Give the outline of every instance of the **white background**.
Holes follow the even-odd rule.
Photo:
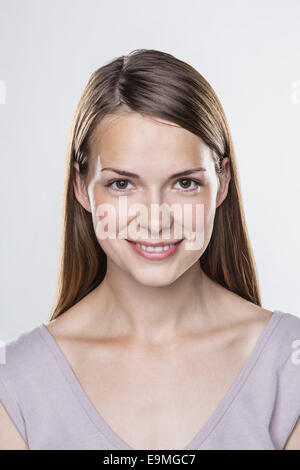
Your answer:
[[[100,1],[94,0],[0,0],[0,78],[5,84],[6,91],[5,104],[0,104],[1,277],[0,338],[4,341],[47,320],[54,297],[58,275],[58,268],[64,171],[67,140],[75,107],[92,72],[112,59],[138,48],[156,49],[170,53],[194,66],[213,86],[224,107],[234,140],[247,224],[257,266],[263,306],[268,309],[277,309],[300,316],[299,283],[300,279],[299,246],[300,225],[299,221],[300,75],[300,0],[181,1],[169,0]]]

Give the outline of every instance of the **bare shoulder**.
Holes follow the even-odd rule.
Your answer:
[[[272,317],[274,311],[266,309],[247,300],[234,293],[228,291],[223,293],[222,312],[220,312],[220,319],[222,316],[222,322],[230,333],[232,346],[247,356],[251,353],[260,336]]]
[[[78,302],[56,318],[48,322],[46,326],[49,332],[57,339],[82,339],[84,335],[84,331],[88,330],[90,325],[93,324],[93,320],[95,316],[94,292],[92,291]],[[100,317],[100,309],[97,309],[96,314]]]
[[[300,417],[299,417],[287,441],[283,450],[300,450]]]
[[[103,328],[106,310],[105,302],[95,301],[95,294],[93,290],[91,292],[56,318],[45,324],[46,328],[53,337],[65,356],[71,366],[76,370],[83,364],[83,358],[91,358],[96,349],[100,346],[100,342],[101,338],[104,334],[105,328]]]
[[[48,330],[55,338],[64,337],[70,337],[76,332],[78,320],[80,323],[81,319],[78,315],[78,307],[75,305],[68,309],[56,318],[52,320],[45,324]]]
[[[237,315],[241,317],[241,325],[246,327],[254,336],[254,338],[262,332],[269,322],[274,313],[274,311],[266,309],[260,306],[247,301],[245,299],[241,299],[240,306],[239,315]]]
[[[253,349],[259,338],[268,324],[270,320],[274,313],[274,311],[266,309],[262,307],[250,303],[250,305],[246,305],[245,314],[245,322],[244,329],[246,341],[245,342],[246,353],[249,354]]]
[[[29,450],[28,446],[20,434],[17,428],[7,412],[5,408],[0,401],[0,450]]]

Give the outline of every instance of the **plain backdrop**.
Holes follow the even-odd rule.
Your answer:
[[[64,168],[68,135],[75,107],[91,74],[98,68],[114,58],[140,48],[157,49],[172,54],[196,68],[214,88],[225,110],[234,140],[247,224],[256,264],[264,309],[277,309],[300,316],[299,282],[300,278],[299,248],[300,225],[299,221],[300,121],[300,0],[230,0],[188,1],[164,0],[109,0],[0,0],[0,90],[2,97],[0,108],[1,273],[0,338],[4,341],[47,320],[54,298],[58,274]]]

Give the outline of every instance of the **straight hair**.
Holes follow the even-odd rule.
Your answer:
[[[261,302],[254,260],[246,226],[234,148],[227,120],[221,104],[212,87],[200,73],[190,65],[168,53],[150,49],[137,49],[125,56],[121,56],[107,63],[95,71],[90,77],[76,108],[70,131],[66,159],[59,274],[56,296],[50,315],[50,320],[55,319],[79,301],[100,284],[105,277],[107,266],[107,258],[96,237],[91,214],[77,201],[74,191],[74,179],[75,175],[74,162],[78,162],[81,176],[85,178],[88,173],[94,129],[105,116],[118,114],[124,111],[136,112],[145,115],[170,121],[199,136],[212,151],[216,172],[218,176],[222,171],[222,158],[229,158],[231,177],[226,198],[216,209],[213,231],[209,243],[199,260],[202,270],[213,280],[234,293],[255,304],[261,306]]]

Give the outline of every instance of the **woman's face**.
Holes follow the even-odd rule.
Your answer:
[[[230,177],[229,162],[228,158],[223,160],[223,173],[218,177],[210,149],[199,137],[171,122],[143,116],[133,112],[104,118],[95,129],[91,147],[92,153],[87,177],[85,184],[80,177],[77,163],[75,163],[76,173],[74,188],[77,199],[85,209],[91,212],[96,236],[107,257],[107,269],[117,268],[128,274],[141,284],[149,286],[162,286],[169,285],[182,275],[197,262],[208,245],[212,232],[216,207],[226,198]],[[136,246],[131,240],[153,245],[163,241],[172,246],[166,251],[152,253]],[[164,207],[164,216],[153,208]],[[130,176],[123,174],[118,172],[129,172]],[[188,174],[182,173],[194,169]]]

